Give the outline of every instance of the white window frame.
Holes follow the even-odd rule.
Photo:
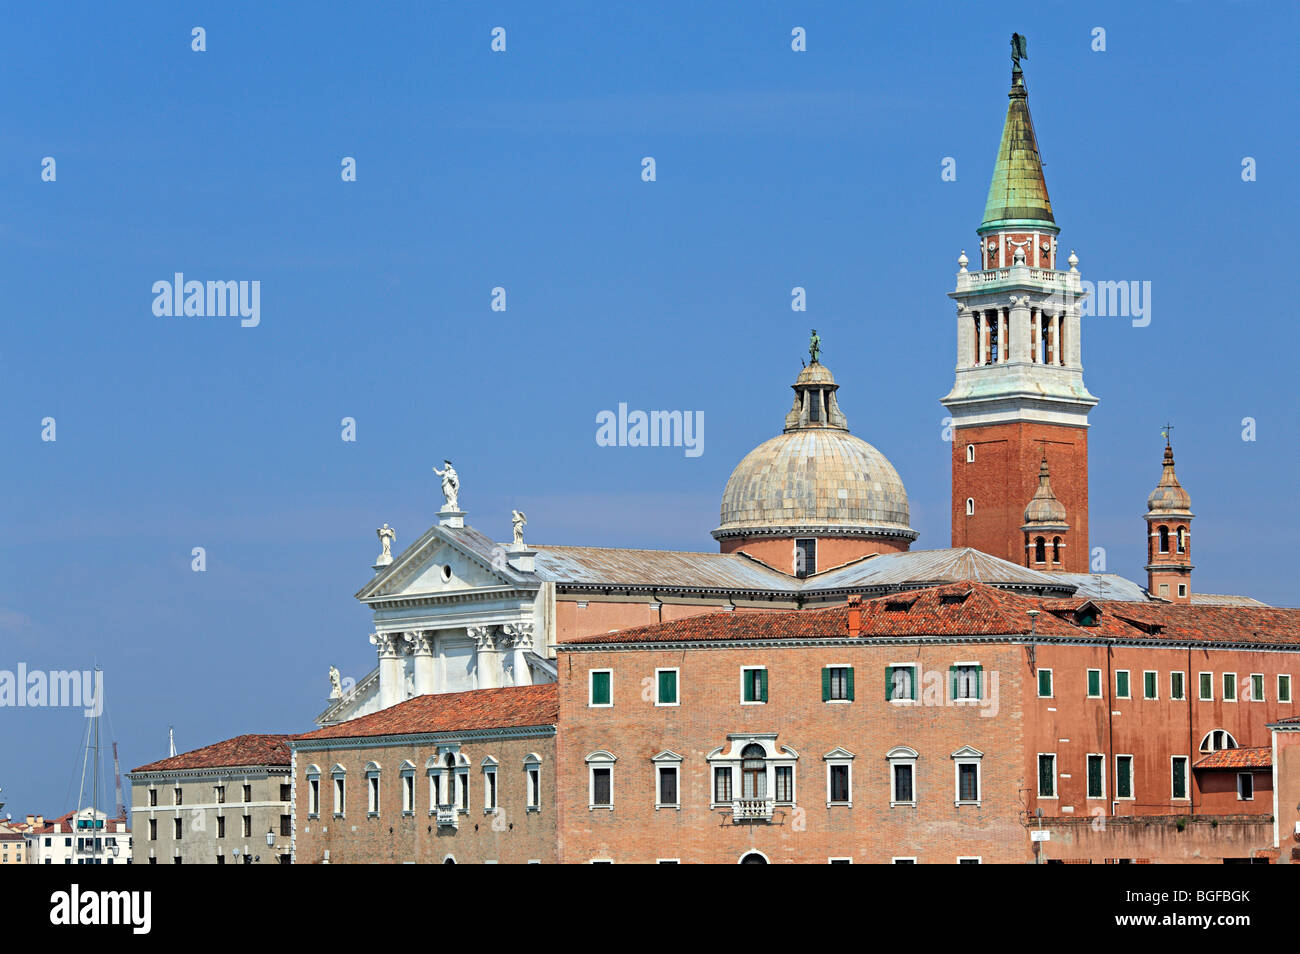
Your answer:
[[[972,862],[976,864],[982,864],[982,856],[958,856],[955,863],[959,864],[966,862]]]
[[[681,703],[681,688],[680,667],[661,667],[655,669],[655,675],[654,698],[656,707],[678,707]],[[668,703],[659,700],[660,683],[660,674],[665,672],[672,672],[674,676],[674,684],[676,701]],[[612,686],[611,688],[611,702],[612,700]]]
[[[1131,670],[1125,669],[1116,669],[1114,672],[1115,677],[1114,698],[1119,699],[1132,700],[1132,691]],[[1119,689],[1120,674],[1123,674],[1127,683],[1127,692],[1121,696]]]
[[[380,782],[381,771],[379,764],[373,761],[367,764],[365,771],[367,794],[367,817],[378,817],[380,813],[380,799],[381,795]]]
[[[915,750],[906,746],[896,746],[886,754],[889,767],[890,807],[916,807],[918,803],[918,794],[917,761],[920,754]],[[896,767],[904,765],[911,769],[912,783],[912,798],[908,800],[899,800],[896,782]]]
[[[767,700],[759,700],[745,701],[745,674],[749,672],[758,671],[767,672],[767,666],[742,666],[740,670],[740,693],[739,697],[741,705],[767,705]],[[770,694],[770,678],[767,682],[767,687]]]
[[[588,767],[588,803],[589,811],[606,810],[612,811],[615,803],[614,766],[618,759],[606,750],[598,750],[588,755],[585,760]],[[609,773],[609,804],[596,804],[594,800],[595,792],[595,778],[597,769],[607,769]]]
[[[331,772],[333,796],[333,817],[338,818],[346,818],[346,770],[337,764]]]
[[[899,706],[921,705],[921,695],[919,682],[920,676],[920,668],[918,663],[912,662],[901,662],[887,664],[887,671],[900,670],[911,670],[911,695],[905,698],[896,698],[893,694],[895,687],[891,680],[889,704]]]
[[[1085,754],[1084,791],[1086,801],[1104,801],[1107,796],[1107,758],[1105,753],[1090,752]],[[1100,758],[1102,768],[1101,775],[1101,794],[1096,796],[1088,794],[1088,768],[1089,758]]]
[[[953,688],[957,690],[952,698],[954,703],[964,704],[977,703],[984,700],[986,688],[985,681],[985,669],[980,661],[958,661],[951,664],[953,680],[956,684]],[[975,686],[976,692],[975,696],[960,695],[962,684],[961,674],[956,671],[963,668],[974,668],[976,672]]]
[[[1044,753],[1040,752],[1035,763],[1037,799],[1042,800],[1059,800],[1059,766],[1056,752]],[[1038,761],[1046,757],[1052,758],[1052,766],[1053,793],[1049,795],[1041,794],[1041,767]]]
[[[1255,793],[1255,785],[1254,772],[1247,771],[1237,773],[1237,801],[1254,801]],[[1246,797],[1242,794],[1243,790],[1242,782],[1243,778],[1249,778],[1251,791],[1249,797]]]
[[[481,770],[483,777],[484,803],[484,815],[495,815],[499,810],[500,797],[499,786],[500,777],[498,771],[499,763],[493,756],[487,755],[481,761]]]
[[[1045,667],[1041,667],[1037,670],[1036,677],[1036,685],[1037,697],[1049,699],[1054,698],[1055,681],[1054,680],[1054,672],[1052,668]],[[1050,691],[1047,695],[1043,695],[1041,691],[1041,673],[1048,673],[1048,678]]]
[[[1136,801],[1136,775],[1135,756],[1130,753],[1116,753],[1114,770],[1116,778],[1115,794],[1114,801]],[[1119,796],[1119,759],[1129,759],[1129,780],[1130,796]]]
[[[1291,704],[1293,699],[1292,694],[1292,678],[1290,674],[1279,673],[1277,676],[1277,701],[1282,704]],[[1284,684],[1286,687],[1285,698],[1282,698],[1284,694],[1282,688]]]
[[[1170,671],[1170,683],[1169,692],[1171,701],[1186,701],[1187,697],[1186,674],[1180,670]],[[1181,695],[1175,695],[1174,688],[1174,676],[1183,676],[1183,686]]]
[[[954,763],[954,805],[958,807],[980,807],[982,803],[982,764],[983,753],[966,744],[950,756]],[[961,800],[961,769],[962,765],[975,765],[976,797],[974,801]]]
[[[1215,673],[1212,671],[1198,671],[1198,701],[1214,701],[1214,693]],[[1204,677],[1208,675],[1210,677],[1209,681],[1210,693],[1207,697],[1203,691]]]
[[[305,774],[308,785],[307,797],[308,819],[319,819],[320,811],[320,768],[314,764],[309,766]]]
[[[914,864],[918,863],[918,860],[916,856],[895,856],[891,858],[891,864],[909,863]]]
[[[1265,702],[1266,681],[1264,673],[1249,673],[1252,700],[1254,702]],[[1257,679],[1259,686],[1259,697],[1255,699],[1255,685]]]
[[[399,767],[399,774],[401,785],[402,805],[401,812],[403,816],[413,816],[415,801],[415,783],[414,779],[415,765],[408,760]]]
[[[827,860],[827,864],[840,863],[854,864],[853,858],[849,856],[830,856]]]
[[[853,763],[855,756],[841,747],[840,746],[823,756],[826,766],[826,808],[853,808]],[[832,801],[832,767],[845,767],[847,771],[847,801]]]
[[[1191,757],[1184,755],[1170,755],[1170,789],[1171,801],[1185,801],[1190,802],[1192,785],[1191,770]],[[1173,764],[1180,759],[1185,763],[1184,782],[1186,794],[1182,796],[1176,795],[1173,788],[1174,780]]]
[[[966,515],[969,516],[974,515],[975,509],[974,502],[974,498],[967,498],[966,503]]]
[[[681,765],[684,758],[671,750],[666,750],[652,757],[654,796],[654,806],[657,811],[661,809],[681,810]],[[660,774],[666,770],[676,775],[676,803],[661,802]]]
[[[847,673],[853,671],[853,666],[848,663],[834,663],[823,666],[823,670],[831,670],[842,669]],[[848,704],[854,701],[852,698],[829,698],[824,701],[828,704]],[[848,692],[848,684],[850,677],[846,675],[845,680],[845,691]]]
[[[540,812],[542,808],[542,795],[541,791],[542,777],[542,759],[537,753],[530,753],[523,759],[524,767],[525,797],[526,812]]]
[[[1239,687],[1237,683],[1237,672],[1225,672],[1221,675],[1223,676],[1222,686],[1225,690],[1230,683],[1232,686],[1232,699],[1227,698],[1226,692],[1221,700],[1226,703],[1230,702],[1234,703],[1238,701],[1239,693]]]
[[[1143,692],[1142,697],[1144,700],[1159,701],[1159,670],[1143,670]],[[1154,686],[1154,694],[1149,696],[1146,694],[1147,678],[1149,675],[1154,677],[1152,681]]]
[[[613,672],[612,668],[597,668],[588,670],[588,708],[608,708],[613,707]],[[602,673],[608,674],[609,678],[608,682],[609,702],[605,703],[594,703],[594,690],[595,674]]]
[[[1085,671],[1085,688],[1086,698],[1093,699],[1099,699],[1104,697],[1104,681],[1102,678],[1102,671],[1099,669],[1090,668]],[[1092,673],[1096,673],[1098,677],[1097,680],[1098,692],[1094,694],[1090,692],[1090,677]]]

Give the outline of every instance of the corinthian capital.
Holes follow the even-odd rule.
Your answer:
[[[393,656],[398,655],[400,634],[394,633],[377,633],[370,634],[370,643],[376,646],[380,656]]]
[[[513,623],[502,626],[505,637],[512,642],[514,646],[520,649],[531,649],[535,626],[531,623]]]
[[[418,655],[433,655],[434,632],[430,631],[418,631],[404,634],[404,638],[413,654]]]
[[[495,648],[493,631],[494,627],[488,626],[471,626],[467,628],[468,634],[475,642],[478,649],[483,650],[491,650]]]

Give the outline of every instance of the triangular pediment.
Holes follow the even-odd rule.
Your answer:
[[[371,581],[355,595],[364,602],[380,598],[441,596],[489,588],[528,586],[537,585],[532,574],[520,573],[509,566],[507,550],[471,528],[451,528],[435,525],[394,559],[392,564],[381,569]]]

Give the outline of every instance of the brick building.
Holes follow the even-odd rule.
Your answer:
[[[962,582],[815,612],[753,615],[718,614],[582,638],[560,646],[559,814],[562,833],[561,862],[820,862],[1216,861],[1276,857],[1271,724],[1293,712],[1293,684],[1300,675],[1300,609],[1188,606],[1020,596],[988,585]],[[1300,795],[1289,760],[1282,801],[1294,804]],[[1048,832],[1049,841],[1031,841],[1031,831]]]
[[[138,767],[126,776],[132,783],[132,821],[137,834],[132,855],[136,864],[254,864],[289,863],[292,817],[289,736],[284,734],[246,734]]]
[[[295,790],[294,863],[550,863],[556,860],[555,751],[557,692],[555,684],[422,695],[382,711],[302,735],[292,740]]]

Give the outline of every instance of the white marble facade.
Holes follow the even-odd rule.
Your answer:
[[[553,657],[554,585],[539,580],[533,572],[533,552],[521,545],[507,546],[495,543],[464,523],[462,513],[444,509],[438,523],[388,564],[377,564],[375,576],[355,596],[373,610],[373,631],[369,637],[378,666],[353,682],[345,677],[342,692],[315,721],[323,726],[384,709],[418,695],[550,682],[555,680]]]

